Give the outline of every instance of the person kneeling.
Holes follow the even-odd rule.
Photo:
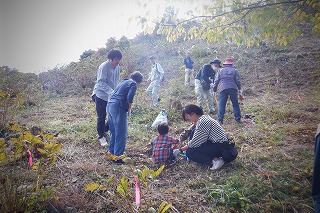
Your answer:
[[[185,106],[182,112],[182,118],[186,121],[190,121],[194,124],[188,145],[186,145],[174,151],[175,154],[185,151],[187,157],[192,161],[196,162],[200,164],[208,165],[212,165],[211,170],[215,170],[219,169],[226,163],[233,161],[237,157],[238,153],[234,143],[229,140],[225,132],[218,122],[212,118],[208,115],[204,115],[202,108],[192,104]]]
[[[173,154],[173,149],[177,148],[179,144],[179,140],[170,136],[168,136],[169,128],[168,124],[166,123],[160,123],[157,128],[159,135],[153,140],[151,144],[152,148],[152,157],[153,161],[157,164],[163,163],[167,164],[171,164],[175,158]]]

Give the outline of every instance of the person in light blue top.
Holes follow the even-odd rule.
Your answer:
[[[123,164],[124,152],[125,148],[128,129],[128,124],[127,120],[128,114],[130,114],[133,101],[137,88],[138,84],[142,83],[143,77],[140,72],[136,71],[131,74],[130,79],[125,79],[118,85],[109,101],[107,105],[108,119],[110,131],[110,141],[109,150],[106,156],[115,163],[119,164]]]
[[[159,105],[160,99],[158,95],[158,93],[160,89],[161,82],[163,81],[164,77],[164,71],[161,65],[155,61],[155,57],[151,55],[150,59],[151,65],[152,63],[151,71],[149,75],[148,81],[149,85],[147,89],[146,90],[147,95],[151,97],[152,97],[153,105],[156,107],[160,106]]]
[[[108,53],[108,60],[102,63],[99,67],[97,71],[97,79],[92,94],[92,100],[96,103],[97,121],[97,125],[98,139],[101,145],[102,146],[106,146],[108,143],[105,135],[109,128],[108,122],[106,122],[106,106],[114,91],[119,82],[121,69],[119,63],[122,58],[122,54],[119,50],[113,49]]]

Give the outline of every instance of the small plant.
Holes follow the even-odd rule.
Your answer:
[[[30,211],[42,209],[43,202],[53,197],[53,192],[46,182],[49,172],[49,168],[56,162],[57,154],[61,149],[61,144],[53,140],[54,134],[45,134],[41,132],[37,135],[33,135],[19,126],[14,124],[11,124],[6,138],[0,138],[0,162],[1,168],[0,173],[1,181],[0,194],[2,195],[0,198],[1,204],[0,208],[1,212],[11,212]]]

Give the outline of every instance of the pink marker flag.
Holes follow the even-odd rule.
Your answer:
[[[28,149],[27,151],[29,155],[29,164],[31,168],[33,164],[33,162],[32,155],[30,150]]]
[[[298,93],[296,93],[299,101],[303,100],[302,99],[299,93],[299,91],[296,92]]]
[[[135,201],[137,205],[140,205],[141,201],[140,194],[140,190],[138,180],[134,174],[135,185],[135,189],[136,193]]]

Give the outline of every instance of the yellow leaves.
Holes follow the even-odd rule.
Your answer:
[[[5,140],[6,139],[2,138],[0,140],[0,148],[2,148],[6,146]]]
[[[7,160],[7,156],[6,153],[2,152],[0,152],[0,162],[1,164],[5,162]]]
[[[48,150],[48,151],[52,153],[56,153],[60,151],[62,148],[61,144],[57,142],[53,142],[49,143],[45,143],[44,145],[44,148]]]
[[[24,132],[23,135],[23,139],[28,141],[32,144],[35,145],[33,144],[38,144],[44,142],[41,140],[42,139],[33,135],[29,132]]]
[[[47,154],[47,151],[41,148],[37,148],[37,151],[41,154]]]
[[[19,131],[21,131],[21,127],[15,124],[11,124],[10,127],[13,131],[21,132]]]
[[[158,210],[158,213],[165,213],[172,205],[172,203],[168,203],[164,201],[163,201],[160,206]]]
[[[117,186],[116,191],[121,195],[124,197],[126,197],[128,189],[128,182],[129,184],[128,178],[127,178],[124,176],[123,175],[120,181],[120,184]]]
[[[292,189],[294,191],[299,191],[300,189],[300,187],[298,186],[293,186]]]
[[[87,184],[84,189],[86,191],[94,191],[98,189],[100,185],[97,183],[92,182],[88,184]]]

